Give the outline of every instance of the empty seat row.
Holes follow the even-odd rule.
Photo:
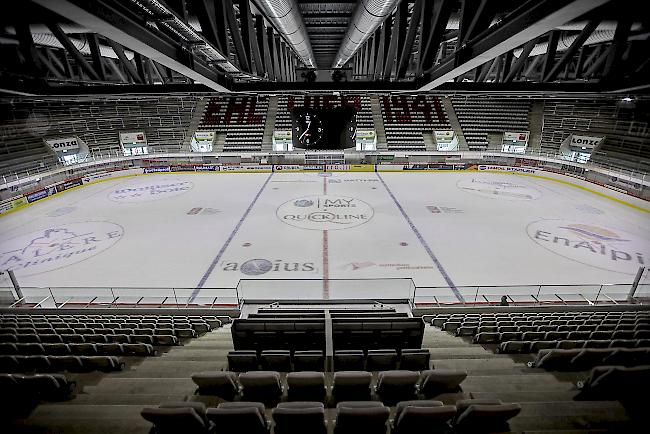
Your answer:
[[[561,349],[592,348],[627,348],[650,347],[650,339],[633,340],[570,340],[548,341],[510,341],[502,342],[497,348],[497,352],[504,354],[512,354],[535,353],[543,349],[552,349],[556,348]]]
[[[360,400],[370,400],[373,390],[384,403],[391,405],[399,401],[415,399],[419,397],[430,398],[446,392],[456,392],[468,374],[464,371],[442,370],[427,370],[422,372],[402,370],[380,371],[375,386],[371,389],[372,373],[365,371],[341,371],[334,374],[331,389],[326,386],[324,373],[307,371],[287,373],[287,396],[289,401],[303,400],[330,401],[330,395],[333,402]],[[229,371],[209,371],[192,374],[192,379],[198,387],[196,392],[200,394],[215,395],[226,400],[232,400],[239,396],[242,400],[260,401],[272,407],[281,400],[285,390],[280,374],[275,371],[252,371],[239,374]]]
[[[43,329],[21,327],[17,328],[10,328],[4,327],[0,328],[0,335],[4,336],[9,334],[22,335],[35,335],[39,336],[43,335],[64,334],[86,334],[107,335],[124,334],[147,335],[172,335],[181,338],[195,338],[199,333],[194,329],[189,327],[183,328],[155,328],[151,329],[145,328],[134,329],[130,328],[83,327],[75,328],[71,328],[66,324],[58,327]],[[206,327],[205,331],[210,331]]]
[[[627,366],[650,365],[650,348],[584,348],[582,349],[552,349],[540,350],[535,360],[529,363],[529,366],[533,367],[559,371],[580,370],[588,369],[598,365],[616,365]]]
[[[97,355],[130,356],[152,356],[156,354],[156,350],[150,344],[132,343],[134,344],[127,343],[123,344],[115,343],[72,343],[68,344],[60,343],[45,344],[33,343],[20,344],[8,343],[2,343],[0,346],[0,355],[83,355],[92,356]]]
[[[96,371],[109,372],[122,370],[125,364],[114,356],[45,356],[41,355],[19,356],[4,355],[0,357],[0,373],[27,373],[32,372],[45,373],[62,372],[66,371],[71,372],[87,372]]]
[[[464,321],[502,321],[529,320],[533,321],[538,320],[579,320],[602,319],[612,320],[617,319],[633,320],[636,319],[646,319],[650,318],[650,311],[646,310],[640,311],[612,312],[586,312],[578,311],[556,312],[545,312],[541,311],[529,312],[507,312],[474,314],[470,313],[446,314],[438,314],[431,316],[426,316],[425,320],[433,326],[440,327],[447,321],[463,322]]]
[[[135,322],[146,321],[206,321],[210,322],[217,320],[223,324],[227,324],[233,321],[227,316],[219,316],[209,315],[205,316],[193,315],[189,316],[179,315],[167,315],[161,314],[157,315],[147,314],[77,314],[72,315],[54,314],[43,315],[37,314],[0,314],[0,321],[7,319],[26,320],[49,320],[47,321],[57,320],[76,321],[89,319],[90,320],[98,320],[101,322],[109,320],[126,320]]]
[[[325,346],[325,324],[323,320],[309,319],[286,321],[282,319],[236,319],[232,326],[232,335],[235,350],[254,350],[277,349],[304,350],[322,350]]]
[[[338,371],[355,370],[380,371],[385,370],[409,370],[420,371],[430,369],[430,352],[426,349],[405,349],[398,351],[391,349],[372,349],[365,352],[362,350],[336,350],[334,354],[334,370]]]
[[[63,374],[38,374],[34,375],[12,374],[0,374],[0,389],[4,398],[2,402],[25,398],[31,401],[43,400],[56,401],[68,398],[74,391],[76,387],[76,382],[68,379]]]
[[[476,322],[458,322],[448,321],[443,324],[442,330],[446,331],[453,332],[458,336],[472,336],[478,333],[515,331],[522,332],[571,331],[581,331],[585,332],[602,331],[629,331],[650,330],[650,323],[643,320],[639,320],[629,323],[618,322],[614,323],[597,322],[593,323],[578,321],[581,324],[569,324],[573,321],[536,321],[528,322],[512,321],[490,322],[474,323]]]
[[[536,332],[520,332],[516,331],[508,332],[484,332],[474,335],[472,341],[476,344],[497,344],[501,342],[514,341],[542,341],[565,340],[635,340],[650,339],[650,330],[639,330],[637,331],[591,332],[580,331]]]
[[[161,346],[179,345],[179,340],[174,334],[133,334],[131,330],[119,330],[126,333],[104,334],[99,334],[95,333],[87,334],[67,333],[57,334],[53,333],[43,334],[10,334],[6,333],[0,334],[0,344],[7,343],[41,343],[45,344],[64,343],[107,343],[111,342],[130,343],[144,343]]]
[[[332,328],[334,349],[376,349],[389,348],[393,349],[412,348],[420,348],[422,343],[424,328],[424,324],[421,318],[383,318],[341,319],[332,319]]]
[[[297,371],[324,371],[324,352],[320,350],[299,350],[292,353],[288,350],[263,350],[258,356],[258,352],[254,350],[235,350],[228,353],[227,357],[229,369],[236,372],[242,372],[260,370],[268,370],[284,372]]]
[[[390,421],[390,409],[379,402],[373,401],[341,402],[337,404],[333,434],[385,434],[390,426],[391,434],[409,434],[419,432],[446,432],[452,427],[457,432],[486,432],[509,431],[508,421],[521,411],[519,404],[505,404],[498,400],[470,400],[460,400],[454,406],[446,405],[439,401],[404,401],[397,403],[394,418]],[[164,403],[156,408],[144,408],[141,413],[144,419],[154,424],[155,432],[165,434],[183,432],[189,434],[206,434],[218,427],[219,432],[240,432],[248,434],[268,434],[272,431],[276,434],[326,434],[329,430],[323,403],[310,401],[280,403],[271,413],[271,421],[267,421],[263,403],[246,401],[221,403],[218,407],[206,409],[202,403],[192,402]]]

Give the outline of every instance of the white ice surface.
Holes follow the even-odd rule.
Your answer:
[[[628,284],[634,279],[634,261],[608,261],[603,268],[603,257],[590,264],[590,257],[549,250],[543,242],[534,242],[526,231],[531,223],[552,221],[602,228],[624,239],[611,248],[634,248],[650,266],[650,215],[581,189],[543,179],[503,173],[382,173],[382,177],[439,263],[435,263],[375,173],[336,173],[326,178],[315,173],[237,174],[159,174],[102,182],[68,192],[0,218],[0,268],[13,267],[22,287],[86,287],[195,288],[203,281],[203,288],[233,288],[242,279],[274,279],[267,294],[279,298],[318,298],[326,290],[332,298],[345,296],[351,285],[336,284],[339,279],[412,278],[417,287],[448,287],[450,282],[468,298],[475,290],[463,286],[490,285],[531,285]],[[53,260],[35,267],[24,267],[26,242],[49,229],[59,229],[80,222],[110,222],[121,226],[124,232],[114,244],[89,254],[78,254],[79,260]],[[327,231],[328,256],[323,260],[324,232],[317,227],[306,229],[287,224],[278,217],[278,208],[290,200],[322,196],[326,188],[329,198],[353,198],[370,206],[372,215],[363,225]],[[387,298],[393,289],[400,298],[408,289],[402,284],[376,281],[355,285],[355,297]],[[147,187],[191,182],[190,190],[151,195]],[[301,290],[278,279],[314,279]],[[270,175],[270,180],[244,220],[240,220]],[[133,195],[119,202],[114,191],[127,188]],[[324,265],[327,261],[329,286],[322,287]],[[438,294],[454,297],[449,289],[437,290]],[[458,187],[476,184],[481,192]],[[190,209],[201,207],[203,212],[188,216]],[[24,257],[11,259],[11,252],[18,251]],[[433,213],[428,207],[436,207],[441,212]]]

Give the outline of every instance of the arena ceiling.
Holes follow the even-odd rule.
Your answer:
[[[645,93],[650,85],[650,23],[642,2],[629,0],[381,0],[30,0],[22,0],[3,10],[0,20],[0,91],[6,94],[34,95],[144,92],[278,92],[312,90],[471,92],[476,91],[539,93]]]

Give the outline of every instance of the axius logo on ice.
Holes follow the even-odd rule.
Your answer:
[[[639,266],[647,266],[650,255],[650,242],[640,236],[631,234],[619,229],[613,229],[594,225],[561,220],[543,220],[529,224],[527,230],[528,236],[535,242],[550,251],[564,257],[590,266],[612,271],[630,274],[635,274]]]
[[[77,263],[95,255],[113,246],[123,235],[123,227],[110,222],[81,222],[62,225],[29,233],[0,243],[0,269],[13,269],[20,275],[25,276],[50,271]]]
[[[280,259],[273,260],[259,259],[250,259],[240,264],[239,262],[222,262],[222,271],[239,271],[245,275],[254,276],[262,275],[271,272],[316,272],[317,270],[313,262],[292,262]]]

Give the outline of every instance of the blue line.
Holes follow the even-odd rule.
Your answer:
[[[438,259],[435,255],[430,247],[416,227],[397,199],[384,181],[379,172],[376,173],[378,177],[399,210],[408,223],[414,233],[424,248],[431,259],[434,263],[445,280],[447,284],[459,301],[464,303],[465,299],[453,282],[451,278]]]
[[[189,301],[193,302],[211,274],[237,233],[259,198],[273,175],[273,173],[271,173],[266,180],[248,207],[227,239],[211,263],[207,270],[203,275],[201,279],[191,295]]]

